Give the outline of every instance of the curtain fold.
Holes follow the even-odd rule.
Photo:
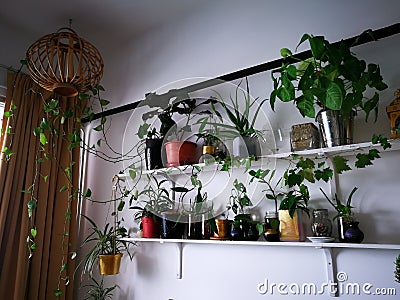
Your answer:
[[[10,134],[3,134],[0,140],[2,149],[6,146],[15,152],[7,162],[4,153],[1,154],[0,169],[0,299],[55,299],[54,291],[60,289],[63,295],[58,299],[73,299],[73,278],[74,264],[71,260],[71,254],[76,246],[76,219],[77,201],[76,197],[71,197],[79,180],[79,146],[69,151],[68,134],[48,136],[49,155],[57,158],[47,160],[43,151],[39,151],[43,145],[39,143],[39,138],[33,135],[34,129],[40,126],[44,113],[44,102],[50,101],[54,95],[38,87],[26,74],[9,74],[5,112],[12,107],[11,103],[17,106],[11,118],[5,118],[8,124],[13,126]],[[75,110],[80,107],[78,98],[63,98],[58,98],[62,111]],[[52,123],[53,128],[72,133],[76,126],[74,117],[62,124],[56,117],[56,122]],[[30,234],[33,224],[37,231],[35,242],[37,246],[30,260],[27,239]],[[33,213],[32,222],[28,217],[28,202],[32,195],[37,201],[37,207]],[[30,188],[34,185],[32,194],[21,192]],[[68,167],[72,168],[70,176],[66,176],[69,172]],[[59,282],[60,273],[63,280]],[[65,186],[70,187],[63,192]],[[77,162],[71,166],[71,161]],[[71,282],[66,286],[65,281]],[[38,159],[43,161],[38,164]]]

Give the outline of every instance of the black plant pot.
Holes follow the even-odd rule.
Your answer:
[[[146,166],[147,170],[151,170],[161,168],[163,167],[162,150],[163,152],[163,139],[159,138],[160,139],[146,139],[145,158]]]
[[[165,239],[180,239],[184,238],[185,231],[186,227],[184,221],[179,213],[173,212],[165,212],[161,214],[162,223],[161,226],[161,237]]]

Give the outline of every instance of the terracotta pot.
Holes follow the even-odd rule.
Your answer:
[[[196,149],[197,144],[189,141],[173,141],[165,143],[166,154],[167,158],[167,167],[184,165],[191,164],[195,163]]]
[[[103,255],[99,255],[98,259],[99,261],[99,266],[100,274],[103,275],[114,275],[119,273],[121,259],[122,255],[121,253],[116,253],[118,254]]]
[[[143,234],[142,237],[145,238],[159,238],[160,236],[160,228],[161,224],[157,218],[153,217],[144,217],[141,219],[142,225],[142,230]]]

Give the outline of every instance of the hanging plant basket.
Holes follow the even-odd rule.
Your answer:
[[[118,254],[101,255],[100,254],[98,258],[99,262],[99,266],[100,274],[103,275],[114,275],[119,273],[121,258],[122,258],[122,254],[120,253],[116,253]]]

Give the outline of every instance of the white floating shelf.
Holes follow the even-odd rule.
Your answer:
[[[377,149],[384,152],[400,150],[400,139],[395,140],[390,140],[392,147],[385,150],[378,144],[373,144],[369,142],[339,146],[328,148],[322,148],[298,151],[271,154],[262,156],[256,161],[252,161],[252,168],[261,166],[267,163],[266,160],[285,159],[290,159],[297,155],[305,157],[311,157],[318,158],[331,157],[339,154],[345,156],[354,155],[368,151],[371,149]],[[200,164],[187,165],[181,166],[142,171],[142,175],[152,174],[155,175],[161,175],[161,174],[170,176],[186,174],[191,174],[193,169],[197,167],[201,168],[203,172],[214,172],[220,170],[222,166],[222,164],[215,163],[211,164],[200,163]],[[129,174],[118,174],[117,176],[122,179],[130,178]]]
[[[179,239],[171,239],[149,238],[125,238],[121,240],[124,240],[138,242],[156,242],[161,244],[168,243],[198,244],[227,245],[237,245],[275,247],[303,247],[326,248],[344,248],[363,249],[367,249],[400,250],[400,244],[372,244],[362,243],[358,244],[348,243],[323,243],[301,242],[278,242],[256,241],[235,241],[213,240],[201,240]]]

